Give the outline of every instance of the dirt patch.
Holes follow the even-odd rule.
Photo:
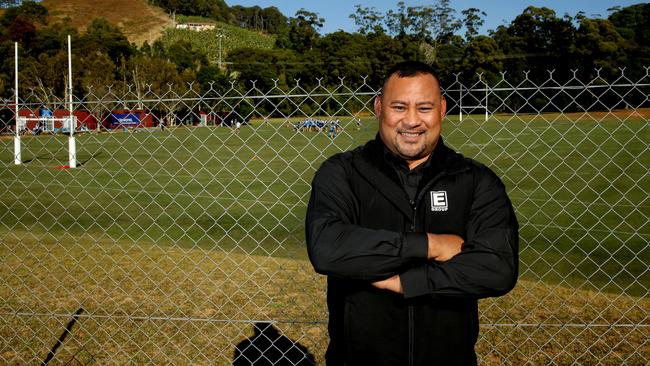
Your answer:
[[[69,17],[73,26],[78,28],[82,31],[86,29],[95,18],[104,18],[120,29],[129,40],[139,46],[146,41],[151,43],[158,38],[166,27],[172,26],[173,21],[162,9],[149,5],[146,0],[108,0],[104,1],[64,0],[45,0],[41,3],[47,8],[50,14],[50,23],[62,21],[65,17]]]

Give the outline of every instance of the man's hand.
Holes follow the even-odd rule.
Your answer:
[[[428,241],[428,259],[442,262],[447,261],[452,258],[462,250],[464,239],[459,236],[451,234],[435,234],[427,233]]]
[[[377,288],[391,291],[402,294],[403,292],[399,275],[394,276],[389,278],[381,281],[373,282],[372,285]]]

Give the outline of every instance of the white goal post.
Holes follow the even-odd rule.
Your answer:
[[[31,120],[37,120],[36,127],[43,132],[54,132],[54,122],[58,120],[62,122],[62,132],[69,133],[68,143],[69,151],[69,168],[76,168],[77,164],[76,151],[76,143],[74,135],[77,120],[73,114],[72,79],[71,37],[72,36],[68,35],[68,83],[67,87],[68,105],[68,109],[69,113],[68,117],[59,118],[48,116],[42,116],[37,118],[23,117],[19,116],[18,71],[18,43],[15,41],[15,118],[14,151],[14,165],[22,165],[21,150],[21,132],[26,131],[27,123]]]
[[[478,101],[479,105],[463,105],[463,87],[461,83],[460,87],[459,108],[459,121],[462,122],[463,120],[463,109],[473,111],[477,109],[483,109],[485,112],[485,120],[487,123],[489,114],[488,101],[488,88],[487,84],[483,84],[485,85],[484,89],[471,89],[468,91],[480,92],[484,92],[484,96]]]

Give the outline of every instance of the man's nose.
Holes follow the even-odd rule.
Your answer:
[[[409,108],[405,117],[403,121],[404,125],[408,127],[413,127],[419,125],[419,117],[416,108]]]

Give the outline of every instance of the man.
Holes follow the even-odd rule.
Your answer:
[[[310,259],[317,272],[328,276],[329,346],[326,355],[327,365],[473,365],[477,362],[474,347],[478,334],[478,299],[508,293],[516,283],[518,267],[518,224],[504,186],[496,175],[486,167],[453,151],[444,144],[440,135],[446,104],[434,72],[425,64],[407,61],[393,67],[385,80],[381,95],[375,99],[374,107],[379,123],[379,134],[364,146],[334,156],[325,161],[314,177],[306,221],[306,237]]]

